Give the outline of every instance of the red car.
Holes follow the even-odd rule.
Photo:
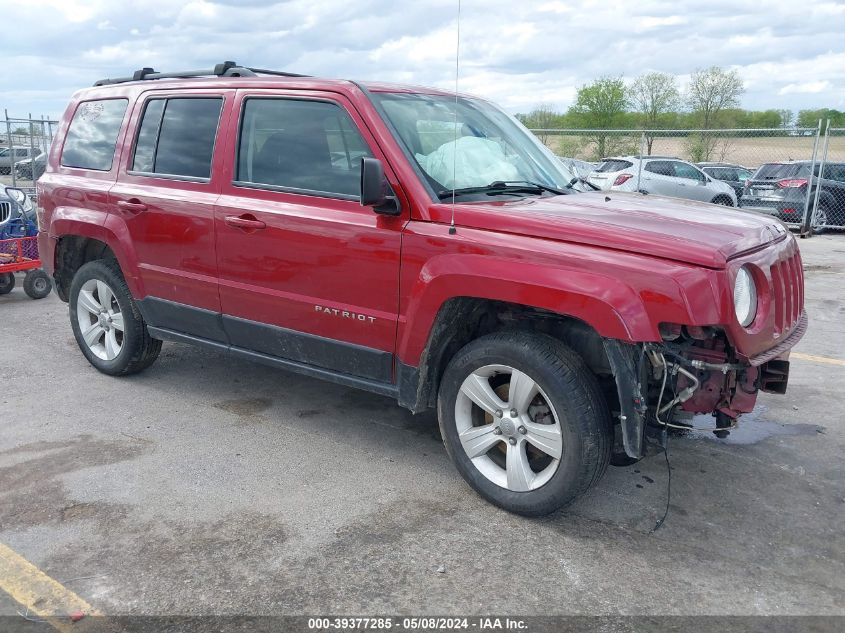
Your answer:
[[[713,431],[722,436],[753,408],[758,391],[785,392],[789,352],[806,330],[801,259],[795,239],[776,220],[648,194],[589,191],[517,120],[485,100],[425,88],[313,78],[246,68],[227,62],[206,73],[158,73],[145,68],[124,79],[104,80],[72,97],[38,186],[41,254],[62,299],[69,302],[71,326],[83,354],[99,371],[117,376],[139,371],[154,363],[164,340],[204,345],[240,357],[389,396],[416,413],[436,406],[446,448],[462,476],[485,498],[511,511],[534,516],[551,512],[580,495],[601,477],[612,457],[635,460],[659,449],[668,427],[686,428],[693,413],[714,414]]]

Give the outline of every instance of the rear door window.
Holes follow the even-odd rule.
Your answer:
[[[675,174],[670,161],[650,161],[645,165],[644,170],[651,173],[666,176],[674,176]]]
[[[223,100],[218,97],[175,98],[153,99],[147,102],[139,131],[132,163],[132,171],[136,172],[203,180],[210,178],[214,148]]]
[[[61,161],[62,166],[104,171],[109,171],[113,163],[117,139],[128,103],[126,99],[105,100],[91,101],[80,103],[71,122],[63,147]]]

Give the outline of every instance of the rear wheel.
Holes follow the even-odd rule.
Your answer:
[[[0,295],[4,295],[10,293],[14,289],[16,282],[14,275],[11,273],[2,273],[0,276]]]
[[[813,213],[811,223],[812,229],[815,234],[820,234],[825,232],[830,216],[826,207],[820,205]]]
[[[28,296],[34,299],[40,299],[44,298],[50,294],[52,287],[50,278],[44,270],[36,269],[27,272],[24,279],[24,290]]]
[[[711,203],[724,206],[733,207],[734,206],[733,202],[729,197],[725,196],[720,196],[716,198]]]
[[[161,341],[151,338],[144,321],[133,299],[117,264],[113,261],[99,260],[84,264],[74,276],[69,292],[69,314],[74,335],[81,350],[90,363],[101,372],[111,375],[125,375],[141,371],[154,362],[161,350]]]
[[[448,452],[461,475],[483,498],[509,511],[530,516],[547,514],[569,503],[584,492],[602,476],[609,462],[612,440],[610,413],[595,378],[577,354],[552,337],[523,332],[494,333],[473,341],[458,352],[445,370],[438,397],[438,410],[441,432]]]

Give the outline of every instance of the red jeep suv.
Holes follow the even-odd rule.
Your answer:
[[[463,478],[487,500],[514,512],[535,516],[554,511],[585,491],[601,477],[612,458],[631,461],[659,450],[669,427],[688,428],[693,414],[713,414],[712,431],[723,437],[755,403],[757,391],[785,392],[789,351],[806,331],[801,260],[794,237],[773,219],[643,194],[589,191],[516,119],[485,100],[426,88],[313,78],[222,63],[207,72],[161,73],[145,68],[126,78],[102,80],[72,97],[38,186],[39,247],[61,298],[68,302],[71,326],[82,353],[97,370],[114,376],[137,372],[153,364],[164,340],[202,345],[239,357],[388,396],[416,413],[436,406],[445,447]]]

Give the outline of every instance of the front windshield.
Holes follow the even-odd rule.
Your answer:
[[[482,188],[497,182],[530,182],[557,189],[568,189],[574,177],[568,170],[541,142],[514,118],[489,103],[479,99],[461,98],[456,101],[454,96],[398,93],[375,93],[374,98],[380,105],[405,146],[437,194],[456,189]]]

